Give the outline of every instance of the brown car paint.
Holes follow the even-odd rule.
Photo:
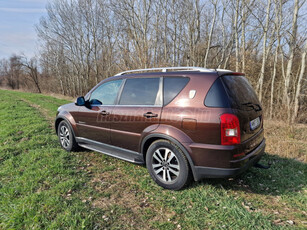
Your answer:
[[[151,106],[147,107],[135,106],[118,106],[112,110],[112,114],[110,115],[111,123],[111,144],[122,148],[126,148],[133,151],[140,152],[139,144],[141,140],[141,136],[145,129],[147,129],[147,132],[153,132],[156,128],[160,120],[162,107],[155,107]],[[144,114],[151,113],[157,115],[153,117],[145,117]]]
[[[108,144],[111,144],[110,135],[110,115],[112,111],[114,106],[105,106],[94,106],[90,109],[84,106],[80,106],[78,114],[75,115],[76,124],[76,128],[78,131],[80,137],[83,137],[100,142]]]

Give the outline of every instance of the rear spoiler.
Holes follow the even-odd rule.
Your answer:
[[[232,75],[245,76],[245,74],[243,73],[237,72],[223,71],[219,71],[217,72],[220,77],[226,75]]]

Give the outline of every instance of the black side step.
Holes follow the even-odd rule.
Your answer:
[[[98,142],[84,138],[76,137],[76,140],[79,146],[98,152],[117,158],[133,163],[138,164],[144,164],[143,155],[137,152],[109,145]]]

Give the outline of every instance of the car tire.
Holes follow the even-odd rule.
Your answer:
[[[78,145],[76,142],[74,135],[70,126],[67,121],[64,120],[60,122],[58,126],[58,133],[57,131],[59,141],[62,148],[69,152],[78,149]]]
[[[175,190],[179,190],[185,187],[190,181],[191,177],[191,173],[188,161],[180,148],[173,143],[167,140],[157,140],[152,143],[149,147],[147,151],[146,158],[146,165],[149,172],[152,178],[157,184],[166,189]]]

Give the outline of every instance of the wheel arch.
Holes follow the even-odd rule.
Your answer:
[[[165,134],[159,133],[153,133],[155,134],[150,134],[143,139],[142,142],[141,148],[141,152],[143,155],[144,161],[146,165],[146,154],[149,147],[153,142],[160,139],[165,140],[171,141],[172,142],[178,146],[184,154],[188,161],[190,169],[191,169],[194,180],[197,178],[196,174],[195,167],[194,163],[189,153],[188,149],[190,149],[188,145],[185,146],[182,144],[176,139],[172,137]]]
[[[74,122],[74,119],[71,117],[69,120],[66,116],[60,115],[59,114],[56,118],[55,122],[54,126],[55,124],[55,129],[57,136],[58,134],[58,127],[61,121],[65,120],[68,124],[73,133],[74,137],[76,137],[76,131],[70,120],[71,118]]]

